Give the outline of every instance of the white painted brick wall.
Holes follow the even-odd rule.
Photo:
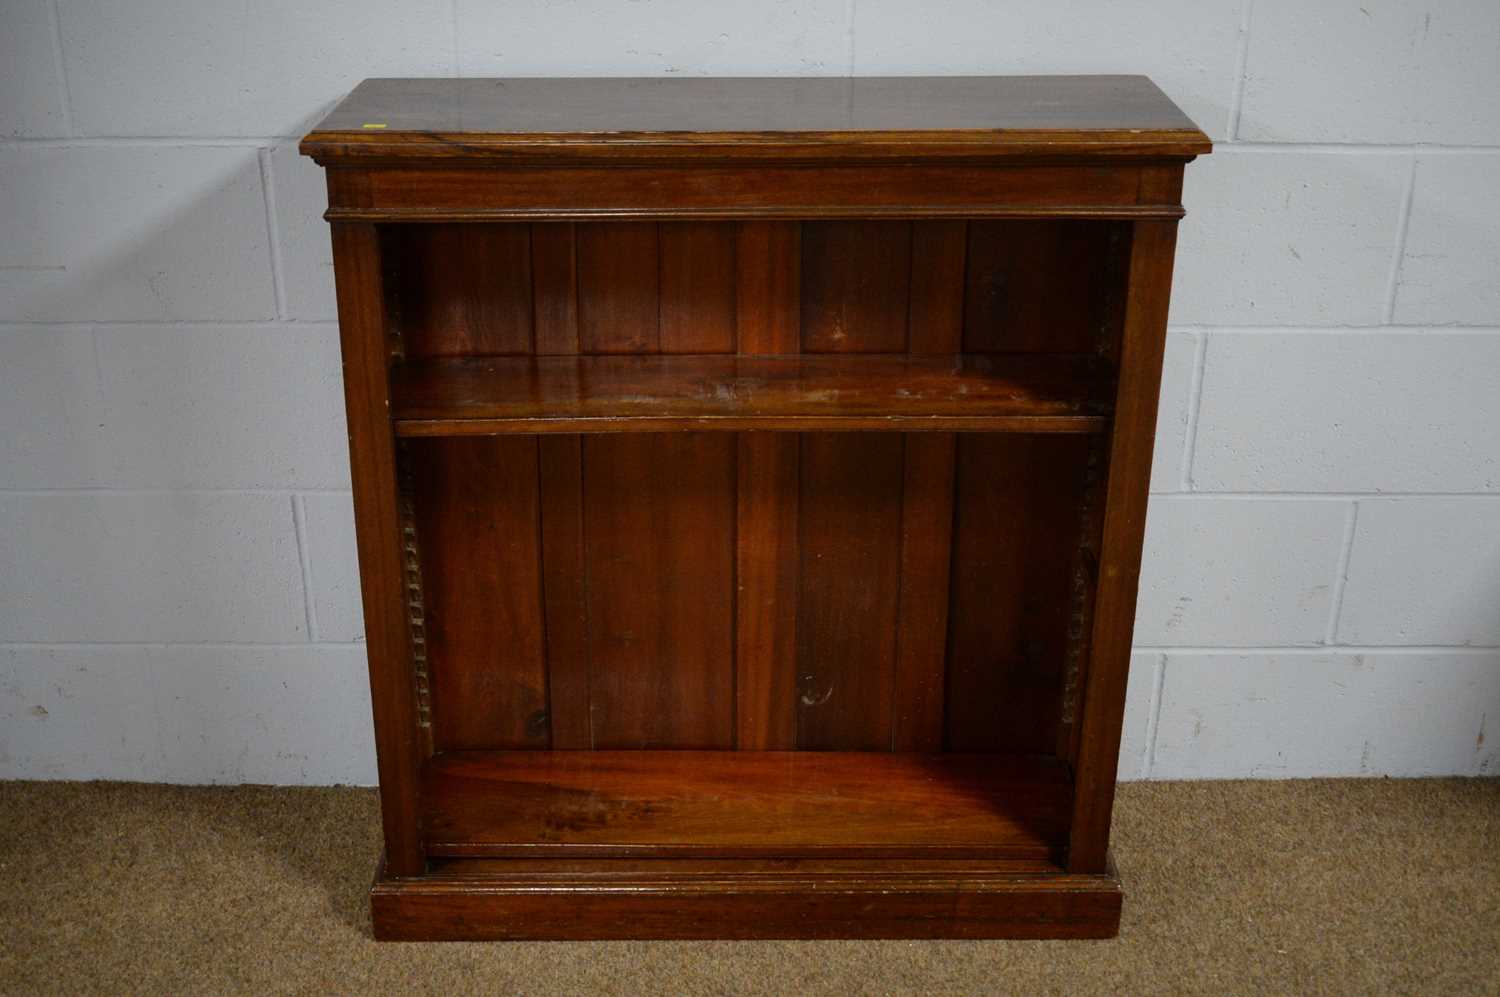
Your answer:
[[[1383,321],[1405,188],[1411,168],[1409,155],[1390,153],[1361,154],[1240,150],[1226,143],[1213,154],[1189,165],[1183,197],[1192,221],[1181,228],[1171,318],[1178,324],[1247,325],[1374,325]]]
[[[1500,3],[1484,0],[1257,0],[1251,21],[1240,137],[1260,141],[1500,144],[1500,104],[1493,99],[1500,86]]]
[[[0,104],[0,136],[43,136],[68,134],[67,116],[54,43],[54,16],[52,0],[7,0],[0,38],[0,93],[6,96]]]
[[[1343,604],[1337,631],[1339,642],[1356,645],[1500,646],[1500,503],[1488,498],[1410,497],[1359,501]]]
[[[1417,160],[1409,230],[1397,281],[1394,320],[1410,324],[1500,325],[1500,227],[1494,220],[1500,217],[1500,156],[1489,154],[1424,155]]]
[[[607,0],[523,0],[500,4],[482,0],[454,0],[457,20],[457,67],[462,76],[581,76],[692,75],[703,76],[806,75],[847,75],[850,55],[848,0],[763,0],[757,3],[705,2],[701,0],[647,0],[624,4]]]
[[[452,0],[153,0],[129,4],[113,0],[58,0],[64,65],[78,134],[92,136],[294,136],[347,90],[351,82],[366,76],[438,76],[454,74]]]
[[[1219,141],[1216,153],[1190,166],[1152,485],[1154,494],[1120,765],[1123,778],[1494,773],[1500,735],[1500,168],[1500,5],[1491,0],[1186,0],[1131,6],[1097,0],[817,0],[777,3],[421,0],[9,0],[0,7],[0,572],[0,777],[370,783],[373,771],[321,170],[296,155],[294,138],[359,78],[376,75],[790,74],[1148,72]]]
[[[1322,492],[1455,491],[1500,493],[1500,336],[1425,330],[1352,335],[1311,331],[1225,332],[1211,336],[1204,362],[1191,487],[1208,492]]]
[[[0,495],[0,563],[6,566],[0,577],[0,621],[8,641],[31,643],[110,642],[278,642],[306,640],[305,603],[290,496],[272,493],[94,491],[65,493],[9,492]]]
[[[9,488],[126,488],[169,489],[349,488],[337,327],[331,324],[297,325],[168,325],[10,328],[0,331],[0,424],[13,428],[0,437],[0,457]]]
[[[1394,653],[1383,651],[1366,653],[1167,654],[1149,774],[1157,778],[1203,778],[1223,775],[1223,757],[1235,757],[1244,777],[1281,778],[1327,775],[1479,775],[1500,772],[1500,750],[1485,729],[1493,726],[1493,706],[1500,694],[1500,653]]]
[[[1195,495],[1159,496],[1151,503],[1134,638],[1139,647],[1309,645],[1323,642],[1334,601],[1334,582],[1349,513],[1346,503],[1284,499],[1247,498],[1208,500]]]
[[[218,320],[270,319],[277,315],[259,160],[253,148],[147,145],[43,145],[21,142],[0,149],[0,232],[0,322]]]

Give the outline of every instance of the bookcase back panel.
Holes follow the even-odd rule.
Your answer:
[[[406,440],[401,455],[420,571],[426,677],[433,749],[596,748],[907,750],[1067,754],[1069,668],[1084,630],[1074,592],[1090,537],[1088,487],[1091,438],[1062,435],[644,433],[545,437],[473,437]]]
[[[1084,608],[1074,594],[1082,585],[1082,548],[1093,545],[1087,507],[1090,438],[965,434],[959,438],[956,467],[950,608],[948,618],[945,747],[957,751],[999,750],[1032,753],[1067,752],[1062,740],[1070,660]]]
[[[545,747],[549,744],[547,662],[541,598],[538,469],[538,445],[536,437],[481,437],[470,439],[431,439],[402,454],[412,526],[420,571],[421,651],[426,660],[434,747],[438,750]]]
[[[584,438],[582,448],[582,498],[586,587],[588,710],[593,746],[600,748],[731,748],[734,743],[734,624],[735,448],[729,434],[689,434],[627,434]]]
[[[406,356],[652,353],[1107,353],[1122,266],[1121,222],[1051,220],[738,222],[732,221],[439,224],[386,226],[389,307]],[[784,327],[773,351],[763,348],[766,325]]]

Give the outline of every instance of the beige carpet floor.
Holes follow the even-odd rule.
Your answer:
[[[0,991],[7,993],[569,993],[573,994],[1140,993],[1500,993],[1500,780],[1319,781],[1134,784],[1122,787],[1116,815],[1116,858],[1128,890],[1121,937],[1109,942],[786,942],[376,944],[369,937],[364,895],[379,846],[374,792],[359,789],[187,788],[124,784],[0,783]]]

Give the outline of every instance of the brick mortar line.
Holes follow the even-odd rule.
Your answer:
[[[1149,493],[1152,499],[1173,499],[1244,501],[1363,501],[1433,499],[1449,500],[1458,499],[1492,500],[1500,498],[1500,490],[1487,492],[1403,491],[1364,492],[1348,491],[1339,492],[1283,491],[1206,491],[1196,490],[1189,492],[1170,492],[1154,491]]]
[[[1383,314],[1387,323],[1394,323],[1401,276],[1406,252],[1420,155],[1413,153],[1410,157],[1407,179],[1398,211],[1395,245],[1384,303]]]
[[[33,649],[131,648],[152,649],[184,648],[284,650],[305,650],[310,648],[333,649],[364,649],[366,645],[364,641],[271,642],[191,641],[60,641],[6,642],[0,641],[0,649]]]
[[[281,239],[276,214],[276,203],[271,150],[260,147],[257,154],[268,243],[269,262],[278,321],[285,321],[289,311],[285,286],[281,248]]]
[[[1195,343],[1192,372],[1189,389],[1188,412],[1188,423],[1185,429],[1181,469],[1179,475],[1179,484],[1182,492],[1193,492],[1193,478],[1192,467],[1197,451],[1197,436],[1199,431],[1204,380],[1206,369],[1209,338],[1205,333],[1193,332]]]
[[[1182,646],[1160,645],[1135,645],[1132,652],[1160,654],[1166,657],[1187,655],[1198,656],[1218,655],[1227,656],[1241,656],[1259,654],[1272,654],[1298,656],[1339,655],[1387,655],[1444,654],[1456,656],[1500,656],[1500,645],[1445,645],[1437,644],[1415,645],[1198,645]]]
[[[86,320],[64,321],[0,322],[0,333],[24,334],[33,330],[45,329],[50,331],[65,330],[87,331],[97,328],[200,328],[262,330],[279,328],[298,329],[321,327],[337,331],[337,319],[272,319],[251,320],[217,319],[164,320]]]
[[[1329,621],[1325,631],[1325,645],[1334,646],[1338,644],[1338,629],[1343,609],[1349,578],[1352,555],[1357,533],[1357,524],[1361,500],[1354,500],[1350,504],[1344,528],[1339,557],[1335,567],[1335,576],[1331,598]]]
[[[60,0],[52,0],[49,4],[49,16],[53,39],[55,69],[58,75],[58,83],[62,96],[64,125],[70,137],[77,135],[71,90],[68,80],[62,35]]]
[[[1155,767],[1162,701],[1166,674],[1167,655],[1156,651],[1153,655],[1155,663],[1152,676],[1152,685],[1147,722],[1146,746],[1143,760],[1141,778],[1149,780]]]
[[[1235,89],[1233,94],[1227,131],[1229,143],[1233,143],[1237,138],[1242,118],[1244,101],[1248,77],[1248,61],[1254,5],[1254,0],[1246,0],[1240,26],[1240,36],[1237,40],[1235,70]]]
[[[1434,336],[1446,334],[1465,335],[1500,335],[1500,325],[1466,325],[1431,323],[1426,324],[1327,325],[1220,325],[1186,324],[1169,326],[1169,332],[1204,334],[1245,334],[1249,335],[1294,334],[1300,336],[1333,335],[1412,335]]]
[[[319,628],[317,622],[314,603],[314,587],[312,571],[312,560],[305,508],[301,494],[292,494],[291,499],[291,508],[304,594],[304,609],[308,643],[316,643],[319,639]]]
[[[0,488],[0,496],[55,497],[98,495],[170,496],[175,495],[244,495],[274,497],[283,497],[301,495],[332,495],[349,496],[353,494],[348,488],[284,487],[249,488],[205,488],[195,487],[175,488],[99,487],[29,488]]]

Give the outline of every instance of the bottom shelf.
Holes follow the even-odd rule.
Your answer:
[[[370,896],[375,937],[394,940],[757,938],[1104,938],[1117,933],[1122,897],[1115,873],[1075,874],[1063,870],[1071,796],[1070,774],[1056,759],[995,755],[822,752],[646,751],[474,752],[441,753],[424,766],[422,805],[427,868],[422,876],[398,879],[379,874]]]
[[[1066,846],[1072,786],[1065,766],[1054,759],[995,755],[713,751],[450,752],[430,759],[423,773],[424,843],[428,856],[484,858],[704,858],[1009,859],[1056,865]]]

